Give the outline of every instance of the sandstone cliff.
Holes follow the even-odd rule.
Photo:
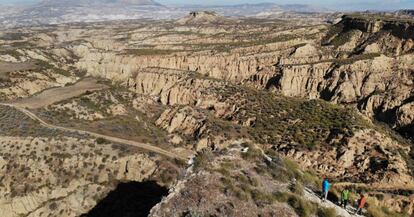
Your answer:
[[[365,51],[359,55],[347,55],[343,56],[326,52],[326,48],[305,40],[292,39],[287,41],[236,49],[223,53],[214,53],[205,51],[192,53],[186,52],[178,52],[171,55],[160,55],[140,56],[122,55],[112,52],[102,52],[83,45],[75,48],[75,53],[82,57],[76,66],[87,71],[91,75],[99,76],[111,79],[117,82],[124,82],[136,73],[148,67],[166,68],[193,71],[215,78],[253,86],[260,89],[269,89],[278,91],[287,96],[297,97],[318,98],[341,104],[353,104],[363,113],[377,120],[386,122],[392,127],[405,133],[412,132],[408,118],[402,116],[400,107],[406,108],[412,96],[413,75],[411,70],[413,63],[413,55],[409,53],[397,56],[388,56],[378,53],[386,46],[392,46],[381,40],[373,40],[363,43]],[[350,51],[362,49],[359,41],[364,40],[362,36],[346,42],[343,46],[349,46]],[[137,84],[138,92],[142,93],[143,86]],[[351,25],[346,17],[342,24],[347,24]],[[167,96],[161,96],[165,102]],[[140,76],[146,76],[142,72]]]
[[[376,33],[382,31],[388,31],[393,35],[399,38],[404,39],[414,39],[414,22],[408,18],[404,20],[396,18],[386,18],[374,16],[364,15],[344,15],[342,21],[338,24],[344,26],[345,31],[351,29],[358,29],[363,32],[372,33]]]

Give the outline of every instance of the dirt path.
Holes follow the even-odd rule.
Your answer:
[[[130,145],[160,154],[168,157],[186,161],[188,160],[188,156],[182,156],[172,152],[163,149],[149,144],[141,143],[134,141],[105,135],[87,131],[58,126],[50,124],[46,122],[30,111],[17,105],[0,103],[2,105],[12,107],[18,110],[26,115],[32,119],[39,122],[43,126],[51,129],[55,129],[69,132],[73,132],[82,134],[86,134],[98,138],[103,138],[107,140],[112,142]]]
[[[109,87],[103,84],[99,84],[96,79],[92,78],[85,78],[74,84],[69,86],[48,89],[33,96],[28,98],[17,100],[11,104],[24,108],[35,109],[44,107],[48,105],[81,95],[88,91],[94,91],[104,89]]]
[[[319,195],[307,188],[304,191],[304,196],[310,201],[318,203],[321,206],[327,208],[334,208],[336,212],[337,216],[348,217],[364,217],[361,215],[356,215],[354,214],[356,210],[353,206],[352,208],[349,204],[346,210],[341,207],[330,201],[325,201],[325,202],[320,199]]]
[[[414,190],[414,185],[404,185],[398,184],[400,185],[384,184],[369,184],[357,183],[345,182],[341,182],[339,183],[335,183],[335,186],[352,187],[356,187],[368,189],[371,189],[375,191],[384,192],[392,192],[405,191],[409,191],[413,192]]]

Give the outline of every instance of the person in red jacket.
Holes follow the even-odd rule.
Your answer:
[[[361,192],[360,197],[360,199],[358,201],[358,206],[357,210],[355,214],[361,214],[362,210],[364,207],[366,203],[367,199],[367,197],[363,194]]]

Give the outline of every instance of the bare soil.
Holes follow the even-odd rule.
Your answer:
[[[40,108],[68,99],[78,96],[82,95],[88,91],[95,91],[108,88],[108,86],[104,84],[100,84],[96,79],[92,78],[85,78],[72,85],[63,87],[53,88],[44,91],[38,94],[31,97],[22,99],[12,102],[13,105],[30,109],[35,109]]]
[[[36,69],[38,66],[33,62],[15,63],[4,62],[0,62],[0,74],[5,74],[9,72],[25,70],[29,70]]]

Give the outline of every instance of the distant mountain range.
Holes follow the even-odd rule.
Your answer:
[[[329,12],[333,10],[331,10],[326,8],[318,7],[310,5],[302,4],[288,4],[284,5],[280,5],[280,7],[282,10],[294,12],[312,13],[325,12]]]
[[[113,4],[134,5],[145,5],[162,6],[159,3],[152,0],[45,0],[40,3],[42,5],[57,5],[64,6],[85,5],[90,5],[109,4]]]
[[[0,27],[12,27],[25,25],[53,24],[75,22],[89,22],[113,20],[138,19],[146,18],[157,19],[168,19],[180,17],[185,15],[185,12],[170,9],[152,0],[45,0],[40,3],[23,7],[8,7],[7,11],[0,8]]]
[[[37,4],[17,7],[0,7],[0,28],[12,27],[26,25],[53,24],[75,22],[90,22],[114,20],[137,19],[177,19],[185,16],[191,11],[213,11],[222,16],[241,17],[276,18],[293,17],[298,15],[302,17],[318,13],[325,14],[330,11],[328,9],[315,7],[303,4],[297,4],[279,5],[271,3],[249,4],[244,4],[224,6],[200,6],[196,5],[188,6],[165,6],[153,0],[45,0]]]

